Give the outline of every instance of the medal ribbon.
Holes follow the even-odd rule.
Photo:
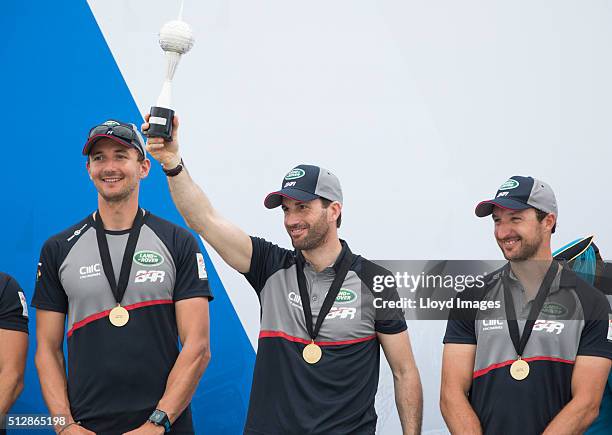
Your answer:
[[[502,278],[506,316],[508,323],[509,333],[518,357],[521,357],[532,332],[534,325],[548,295],[553,281],[557,273],[559,266],[557,262],[553,260],[542,282],[529,313],[523,332],[522,336],[519,335],[519,329],[514,304],[510,290],[510,283],[508,275],[509,270],[502,274]]]
[[[99,252],[101,259],[103,269],[116,301],[119,306],[126,291],[131,271],[133,254],[134,255],[141,228],[144,223],[144,211],[139,208],[132,226],[130,230],[122,261],[118,284],[116,281],[109,249],[103,222],[99,210],[96,213],[96,217],[94,221]]]
[[[336,274],[323,303],[317,319],[316,325],[313,330],[312,314],[309,295],[307,291],[306,278],[304,272],[304,263],[305,261],[300,251],[296,257],[296,267],[298,286],[307,329],[309,335],[314,342],[322,325],[323,321],[329,312],[337,296],[352,263],[353,255],[347,245],[343,243],[343,249],[340,255],[341,259],[336,270]]]

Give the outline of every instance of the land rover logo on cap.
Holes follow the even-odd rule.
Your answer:
[[[289,180],[287,181],[298,179],[304,176],[305,175],[305,171],[299,168],[294,168],[286,175],[285,180]]]
[[[357,299],[357,297],[356,293],[352,290],[344,288],[341,288],[335,300],[335,302],[341,304],[345,304],[350,303]]]
[[[513,189],[519,186],[519,182],[513,179],[509,179],[500,186],[498,190],[508,190]]]
[[[142,250],[144,251],[139,251],[134,254],[133,261],[140,265],[147,267],[151,267],[159,265],[164,262],[164,258],[158,253],[154,251],[146,250]]]
[[[120,125],[120,123],[116,121],[112,120],[109,120],[105,122],[101,125],[104,125],[112,127]]]

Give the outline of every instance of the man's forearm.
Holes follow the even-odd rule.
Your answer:
[[[165,412],[172,423],[178,418],[189,404],[200,380],[210,360],[210,353],[208,345],[204,345],[198,346],[186,344],[182,349],[169,375],[164,394],[158,404],[157,408]]]
[[[39,376],[42,394],[50,414],[53,416],[65,416],[68,422],[73,422],[67,390],[67,384],[63,353],[61,350],[55,351],[46,351],[39,348],[35,360]]]
[[[412,435],[421,433],[422,416],[423,403],[422,388],[417,370],[401,375],[395,376],[394,380],[395,396],[396,405],[400,419],[401,424],[404,435]]]
[[[200,234],[204,234],[205,230],[208,226],[208,222],[213,213],[213,208],[208,198],[200,187],[195,183],[185,168],[181,173],[173,177],[168,177],[169,188],[174,202],[180,213],[189,227]]]
[[[589,400],[583,401],[574,397],[549,424],[542,435],[558,435],[581,434],[586,430],[597,417],[599,410],[599,403]]]
[[[3,415],[7,413],[23,389],[23,374],[15,371],[11,371],[4,369],[0,371],[0,415]]]
[[[443,417],[451,434],[479,435],[482,434],[482,428],[479,420],[476,414],[465,395],[461,391],[455,394],[442,392],[440,406]]]

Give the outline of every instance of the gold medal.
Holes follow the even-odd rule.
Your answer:
[[[129,319],[129,313],[123,306],[118,305],[110,311],[109,316],[110,323],[116,327],[123,327],[128,323]]]
[[[322,351],[320,347],[316,343],[315,345],[314,340],[312,342],[304,347],[302,354],[305,361],[310,364],[315,364],[321,359],[322,355]]]
[[[530,370],[529,364],[524,360],[520,358],[514,361],[510,367],[510,373],[513,379],[519,381],[523,380],[528,377]]]

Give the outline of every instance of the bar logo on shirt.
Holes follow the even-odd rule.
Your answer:
[[[612,314],[609,314],[609,324],[607,338],[610,341],[612,341]]]
[[[198,270],[198,275],[200,280],[203,280],[207,279],[207,273],[205,265],[204,256],[200,253],[196,253],[197,266]]]
[[[18,294],[22,307],[22,315],[25,317],[29,317],[28,314],[27,301],[24,293],[20,291],[19,290]]]

